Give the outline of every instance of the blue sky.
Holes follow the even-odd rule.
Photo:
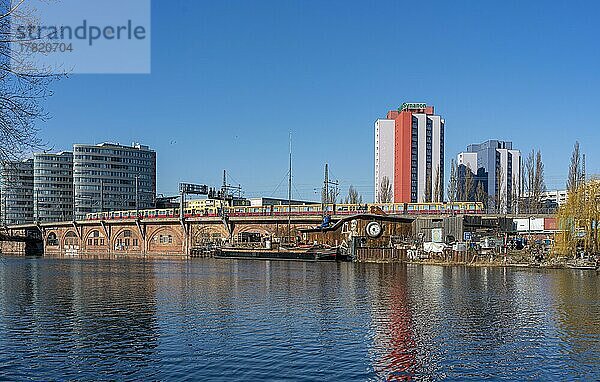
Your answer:
[[[548,188],[564,187],[573,143],[578,138],[588,156],[588,173],[598,173],[600,162],[595,145],[599,135],[595,111],[600,102],[600,56],[598,42],[598,2],[560,1],[528,2],[394,1],[360,2],[322,1],[152,1],[152,73],[148,75],[74,75],[53,85],[54,95],[45,105],[52,118],[40,126],[42,136],[55,150],[70,149],[72,143],[141,142],[155,148],[158,158],[158,193],[175,194],[180,180],[219,185],[223,169],[228,169],[233,183],[241,183],[248,196],[264,195],[285,196],[287,191],[285,182],[278,186],[287,173],[288,135],[292,130],[294,149],[294,197],[319,198],[313,189],[321,186],[324,162],[329,162],[333,178],[340,180],[344,194],[351,183],[369,200],[373,197],[373,122],[404,102],[428,102],[446,119],[446,163],[468,144],[494,138],[510,140],[523,152],[541,148]]]

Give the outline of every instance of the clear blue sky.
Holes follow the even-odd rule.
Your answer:
[[[318,198],[313,189],[321,186],[324,161],[329,161],[333,177],[340,180],[344,194],[351,183],[369,200],[373,197],[373,122],[406,101],[428,102],[446,119],[446,163],[468,144],[492,138],[511,140],[524,154],[533,148],[543,151],[548,188],[564,187],[573,141],[579,139],[588,158],[588,173],[599,173],[600,160],[596,146],[600,134],[595,113],[600,102],[599,3],[574,1],[470,1],[362,1],[152,1],[152,75],[75,75],[54,85],[55,96],[45,104],[53,119],[41,125],[42,136],[55,150],[70,149],[72,144],[116,141],[126,145],[136,140],[155,148],[158,158],[158,192],[176,194],[179,180],[219,185],[223,168],[246,189],[246,196],[271,195],[287,172],[288,131],[294,132],[294,197]],[[288,189],[283,181],[275,195],[284,196]]]

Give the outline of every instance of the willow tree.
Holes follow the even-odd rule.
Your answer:
[[[600,242],[599,238],[600,230],[600,180],[595,179],[581,183],[574,189],[570,192],[566,203],[560,207],[558,214],[558,232],[556,236],[555,249],[555,253],[570,256],[575,256],[580,249],[587,253],[596,254],[600,253]]]

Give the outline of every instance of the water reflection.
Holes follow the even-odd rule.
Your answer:
[[[599,276],[591,272],[517,270],[511,269],[395,265],[207,260],[159,260],[29,259],[0,257],[0,376],[9,380],[94,379],[161,379],[251,380],[268,379],[305,380],[357,380],[508,379],[599,380],[600,328]]]
[[[33,375],[40,380],[55,379],[58,374],[63,378],[118,378],[126,376],[152,375],[153,350],[156,346],[156,305],[152,266],[144,263],[117,262],[69,261],[5,258],[0,269],[0,285],[2,313],[0,319],[0,363],[8,374],[19,380]],[[126,366],[114,369],[115,365]]]

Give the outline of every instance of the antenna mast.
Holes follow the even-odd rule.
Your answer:
[[[289,167],[288,190],[288,242],[291,242],[291,209],[292,187],[292,134],[290,130],[289,137]]]

